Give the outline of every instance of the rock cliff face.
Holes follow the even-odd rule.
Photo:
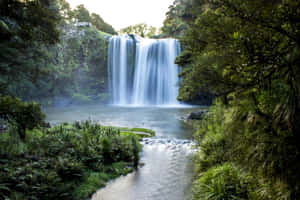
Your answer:
[[[105,101],[108,95],[106,90],[108,82],[107,62],[108,42],[111,35],[105,33],[100,31],[94,26],[77,26],[74,24],[65,24],[58,27],[60,32],[58,43],[47,43],[38,41],[30,43],[21,43],[21,39],[16,40],[23,46],[20,49],[18,42],[1,41],[0,84],[1,94],[18,97],[24,101],[36,101],[45,105],[79,103],[87,103],[94,100],[98,101]],[[2,30],[4,25],[0,23],[0,29]]]
[[[93,101],[106,101],[108,98],[107,87],[108,81],[107,62],[108,42],[111,35],[105,33],[98,30],[92,26],[78,26],[69,24],[64,26],[61,35],[61,39],[59,43],[49,49],[49,54],[51,54],[51,58],[52,67],[54,68],[52,80],[54,84],[48,88],[50,93],[48,98],[46,100],[46,104],[63,106],[75,103],[88,103]],[[42,103],[45,103],[45,99],[41,99]]]
[[[60,60],[67,69],[70,68],[72,69],[71,75],[72,79],[71,94],[66,94],[72,97],[72,99],[80,101],[88,101],[94,99],[98,99],[105,100],[108,79],[107,64],[107,60],[108,42],[110,35],[99,31],[95,28],[91,27],[84,27],[70,26],[65,28],[64,34],[58,48],[60,56]]]
[[[195,111],[189,114],[190,115],[186,118],[189,120],[202,120],[206,115],[208,111],[209,110],[198,110],[200,111]]]

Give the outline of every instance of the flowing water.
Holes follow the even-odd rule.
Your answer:
[[[156,133],[156,137],[142,141],[143,145],[143,151],[141,155],[141,162],[145,164],[135,172],[123,177],[121,177],[109,183],[105,188],[101,189],[93,195],[92,200],[184,200],[189,199],[190,193],[190,186],[193,175],[193,169],[191,157],[193,153],[192,146],[193,144],[191,140],[193,132],[191,128],[180,119],[192,111],[200,108],[190,108],[146,107],[123,107],[104,105],[97,105],[93,106],[87,106],[60,108],[46,110],[49,121],[53,124],[61,123],[65,121],[70,122],[77,120],[84,120],[89,119],[97,121],[104,125],[108,125],[130,127],[143,127],[153,129]]]
[[[177,102],[179,77],[178,79],[179,67],[174,64],[176,57],[180,54],[180,49],[178,41],[174,39],[163,39],[159,40],[149,39],[142,39],[132,35],[124,35],[110,37],[108,57],[109,90],[112,95],[111,103],[115,105],[124,105],[128,107],[123,107],[103,105],[60,108],[46,111],[48,115],[48,120],[54,124],[66,121],[71,122],[77,120],[94,120],[104,125],[131,127],[140,127],[152,129],[156,132],[156,137],[142,140],[143,150],[141,157],[141,163],[145,164],[135,172],[123,177],[117,179],[113,181],[93,195],[92,200],[182,200],[189,199],[190,195],[190,186],[193,174],[193,169],[191,159],[193,152],[192,148],[193,142],[191,141],[193,130],[179,119],[194,109],[183,107]],[[149,105],[153,107],[144,107]]]
[[[178,105],[179,103],[176,99],[178,95],[178,85],[179,79],[178,77],[179,67],[174,63],[176,58],[180,53],[180,47],[179,42],[175,39],[162,39],[158,40],[152,39],[143,39],[136,36],[123,35],[121,36],[115,36],[110,39],[108,56],[109,85],[109,89],[112,94],[111,104],[126,105],[137,105],[141,106],[150,105]]]

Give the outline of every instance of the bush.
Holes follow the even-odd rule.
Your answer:
[[[11,124],[15,125],[17,127],[17,131],[20,137],[20,138],[24,140],[26,135],[25,136],[26,129],[30,129],[31,130],[36,127],[43,125],[45,125],[44,118],[45,120],[45,114],[41,111],[41,107],[40,104],[32,102],[29,103],[23,102],[20,99],[8,96],[4,96],[4,97],[0,95],[0,118],[6,120]]]
[[[205,171],[211,167],[222,164],[228,160],[228,152],[230,145],[228,138],[226,138],[225,131],[224,123],[225,119],[225,108],[219,105],[217,105],[212,107],[208,113],[202,121],[199,130],[195,133],[195,138],[199,148],[196,161],[197,172],[201,172]]]
[[[241,170],[232,164],[230,163],[225,163],[225,164],[215,167],[210,168],[209,170],[200,175],[200,176],[195,182],[193,188],[194,195],[194,199],[209,200],[222,200],[237,199],[244,200],[251,199],[251,193],[253,192],[253,188],[254,182],[252,177],[247,175]]]
[[[88,121],[71,124],[63,123],[65,124],[44,130],[35,129],[31,131],[27,131],[27,137],[25,141],[19,140],[11,133],[0,134],[0,199],[10,198],[14,199],[15,194],[21,196],[23,200],[32,199],[46,200],[51,199],[78,199],[77,195],[83,199],[86,198],[102,186],[109,180],[132,171],[134,166],[139,159],[139,154],[141,147],[137,137],[130,135],[121,135],[119,129],[110,127],[105,127]]]

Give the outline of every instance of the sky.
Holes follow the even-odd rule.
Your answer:
[[[72,8],[75,8],[77,5],[82,4],[88,9],[90,13],[96,13],[100,15],[105,21],[113,26],[117,31],[130,25],[134,25],[140,23],[145,23],[154,26],[158,28],[162,26],[164,21],[166,12],[168,11],[168,7],[172,4],[174,0],[67,0],[70,4]]]

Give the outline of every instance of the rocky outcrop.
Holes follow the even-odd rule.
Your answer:
[[[206,115],[208,111],[206,110],[198,110],[200,111],[195,111],[189,114],[188,118],[186,119],[191,120],[202,120]]]
[[[77,22],[75,25],[75,26],[80,27],[92,27],[92,24],[89,22]]]
[[[4,121],[0,119],[0,132],[3,132],[7,130],[7,126],[4,122]]]

